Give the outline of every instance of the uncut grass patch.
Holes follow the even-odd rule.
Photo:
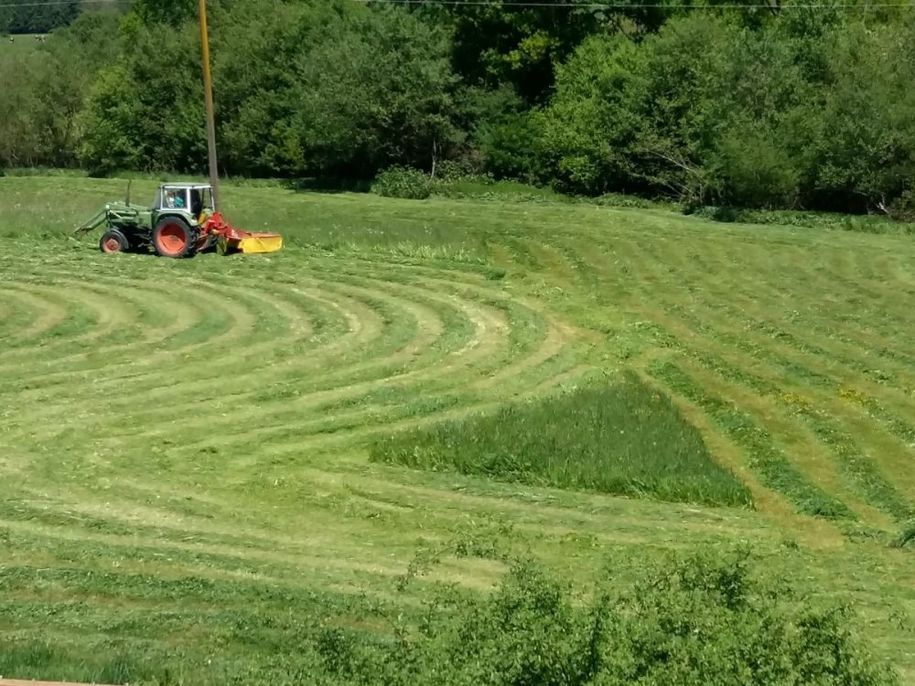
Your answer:
[[[712,459],[698,431],[684,419],[670,400],[629,374],[612,385],[584,387],[562,395],[504,407],[497,412],[442,423],[381,438],[371,446],[371,459],[415,468],[486,476],[499,480],[554,487],[589,490],[670,501],[733,506],[752,505],[749,491],[733,474]]]

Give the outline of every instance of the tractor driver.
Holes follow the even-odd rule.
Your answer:
[[[166,203],[169,208],[176,209],[183,209],[185,204],[183,193],[181,190],[166,191]]]

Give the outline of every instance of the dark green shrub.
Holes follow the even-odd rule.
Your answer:
[[[448,674],[441,683],[458,685],[485,684],[544,684],[567,685],[587,683],[591,674],[587,647],[588,619],[586,614],[573,605],[573,599],[566,588],[554,580],[538,565],[526,560],[515,562],[493,595],[486,598],[463,598],[450,606],[446,597],[416,646],[420,655],[421,671],[428,677],[437,674]]]
[[[433,188],[433,183],[430,177],[422,171],[404,167],[389,167],[378,174],[372,186],[372,191],[377,194],[386,197],[413,199],[425,199],[431,196]]]
[[[543,175],[540,168],[539,131],[536,118],[530,112],[520,112],[496,122],[484,124],[479,135],[479,143],[487,171],[500,178],[513,178],[531,181]]]
[[[718,192],[729,204],[745,207],[791,207],[795,205],[799,191],[800,172],[796,169],[788,150],[779,146],[773,131],[758,131],[751,125],[741,123],[720,142],[715,152],[710,155],[710,165],[716,169]]]
[[[434,193],[440,196],[452,198],[471,198],[475,200],[488,200],[522,202],[544,202],[548,203],[561,202],[573,202],[574,198],[557,192],[549,187],[539,187],[516,181],[505,180],[497,181],[486,175],[450,181],[436,181],[434,188]]]
[[[742,221],[745,216],[740,209],[728,206],[702,206],[697,208],[693,208],[692,211],[687,213],[699,217],[715,221],[729,223]]]

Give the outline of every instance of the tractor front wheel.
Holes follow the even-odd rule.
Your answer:
[[[130,246],[128,239],[122,232],[116,229],[109,229],[101,237],[99,245],[101,251],[107,254],[125,252],[129,250]]]
[[[161,219],[153,229],[152,242],[156,253],[161,256],[173,258],[191,257],[196,253],[198,244],[198,231],[180,217],[171,216]]]

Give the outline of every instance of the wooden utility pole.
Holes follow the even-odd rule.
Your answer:
[[[214,208],[219,209],[219,180],[215,125],[215,115],[209,45],[206,0],[199,0],[199,20],[201,36],[201,51],[203,70],[207,122],[207,133],[209,168],[209,178],[213,191]]]

